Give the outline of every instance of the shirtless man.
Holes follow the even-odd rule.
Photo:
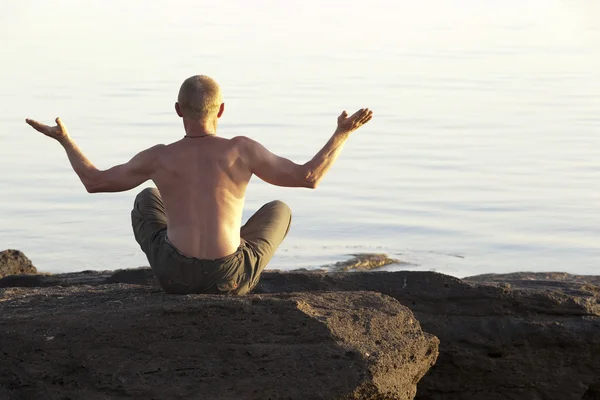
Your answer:
[[[243,295],[252,290],[258,283],[260,275],[287,234],[291,221],[291,211],[285,203],[276,201],[265,204],[241,227],[241,221],[246,188],[252,175],[276,186],[316,188],[319,183],[337,158],[350,134],[372,118],[372,110],[360,109],[350,117],[345,111],[338,117],[335,133],[319,152],[307,163],[300,165],[272,153],[256,141],[243,136],[227,139],[216,136],[218,120],[224,112],[221,90],[216,82],[207,76],[197,75],[186,79],[181,86],[175,108],[177,115],[183,119],[185,137],[168,145],[156,145],[137,154],[129,162],[104,170],[97,169],[84,155],[70,136],[61,120],[56,118],[57,126],[51,127],[30,119],[25,121],[36,130],[58,141],[66,151],[70,164],[89,193],[128,191],[151,179],[158,188],[147,188],[137,195],[131,215],[134,236],[145,254],[162,288],[169,293],[217,293]]]

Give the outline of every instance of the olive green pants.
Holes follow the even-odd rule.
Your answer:
[[[168,293],[186,294],[193,293],[231,294],[242,295],[251,291],[258,283],[262,272],[289,231],[291,220],[291,210],[286,204],[280,201],[269,202],[259,209],[241,228],[241,244],[236,252],[223,258],[212,260],[204,260],[183,255],[167,239],[167,219],[162,199],[157,188],[146,188],[137,195],[131,215],[134,237],[146,255],[160,286]]]

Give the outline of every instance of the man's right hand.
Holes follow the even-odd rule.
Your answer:
[[[32,127],[39,132],[60,142],[68,137],[68,132],[66,128],[60,119],[61,118],[55,118],[56,126],[52,127],[31,119],[26,119],[26,123]]]
[[[373,112],[367,108],[365,109],[361,109],[356,112],[351,116],[348,116],[348,113],[344,110],[338,118],[338,126],[335,132],[342,133],[350,133],[356,130],[366,123],[372,119]]]

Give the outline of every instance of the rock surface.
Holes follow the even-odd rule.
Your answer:
[[[1,400],[42,399],[262,399],[413,399],[418,381],[436,360],[438,342],[436,338],[423,332],[410,311],[388,296],[370,292],[305,293],[233,297],[202,295],[168,295],[153,287],[122,284],[82,285],[81,273],[74,285],[39,288],[0,288],[0,396]],[[92,281],[99,283],[101,274],[88,274]],[[54,284],[61,278],[52,277]],[[139,275],[148,271],[136,270]],[[38,277],[49,281],[51,277]]]
[[[375,269],[392,264],[408,264],[396,259],[389,258],[387,254],[371,253],[360,253],[358,254],[352,254],[352,258],[348,260],[335,263],[329,267],[330,270],[338,272],[359,271],[366,271]]]
[[[475,282],[491,282],[514,283],[521,286],[527,286],[533,281],[535,286],[541,286],[543,281],[551,283],[561,282],[566,283],[578,283],[585,284],[600,285],[600,276],[588,275],[577,275],[561,272],[516,272],[518,273],[498,274],[485,274],[463,278],[465,280]]]
[[[37,269],[32,263],[30,259],[25,256],[21,251],[9,249],[0,252],[0,278],[12,275],[27,274],[37,274]]]
[[[417,399],[438,400],[469,399],[496,400],[541,400],[600,399],[598,388],[600,373],[600,287],[585,282],[551,281],[527,282],[522,285],[502,283],[497,275],[495,283],[476,283],[428,272],[366,273],[326,274],[320,273],[306,274],[270,273],[265,275],[257,290],[267,292],[322,290],[373,290],[390,295],[411,309],[425,331],[435,334],[440,340],[440,356],[436,364],[419,384]]]
[[[411,309],[425,331],[436,335],[440,340],[440,355],[435,365],[419,383],[416,399],[431,400],[572,400],[600,400],[600,287],[596,285],[598,277],[574,276],[560,273],[534,274],[529,273],[473,277],[463,280],[431,272],[371,272],[341,273],[301,272],[295,273],[271,271],[264,273],[256,293],[352,291],[370,290],[390,295]],[[122,282],[145,285],[153,285],[152,271],[143,269],[88,274],[87,284],[101,284]],[[10,277],[0,280],[0,286],[7,285],[6,279],[27,279],[29,285],[79,284],[86,282],[85,274],[72,274],[61,283],[61,277]]]

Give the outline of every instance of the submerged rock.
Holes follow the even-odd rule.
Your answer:
[[[65,287],[0,289],[0,396],[3,400],[22,399],[228,399],[402,399],[414,399],[417,383],[436,360],[438,341],[434,336],[423,332],[409,309],[390,297],[370,292],[306,293],[235,297],[200,295],[168,295],[153,287],[118,284],[93,286],[83,285]]]
[[[345,272],[354,270],[359,271],[370,270],[382,267],[387,265],[400,263],[399,260],[389,258],[387,254],[365,253],[361,253],[359,254],[353,254],[351,259],[342,262],[338,262],[330,266],[333,271],[340,272]]]
[[[18,250],[9,249],[0,252],[0,278],[12,275],[29,274],[37,274],[37,270],[29,258],[25,256],[25,254]]]

